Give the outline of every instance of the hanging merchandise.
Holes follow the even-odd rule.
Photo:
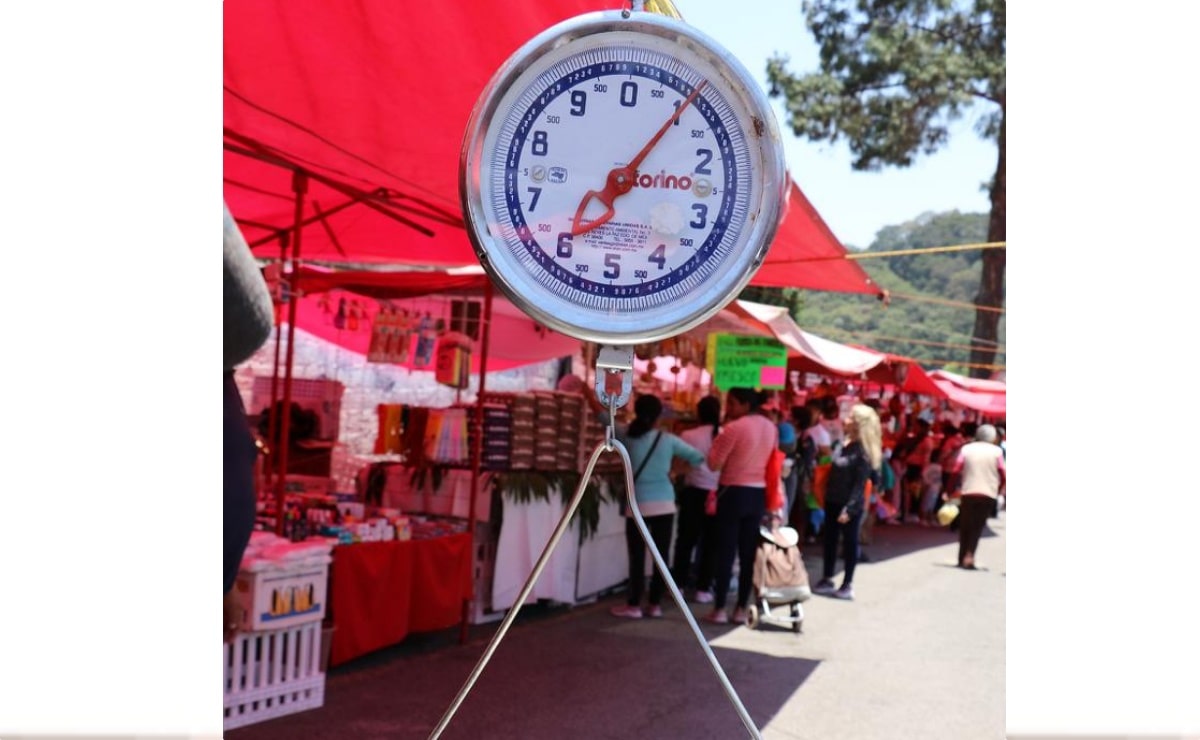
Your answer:
[[[378,404],[377,408],[378,420],[378,432],[374,449],[375,454],[399,454],[404,452],[403,440],[408,412],[408,407],[401,404]]]
[[[426,464],[425,453],[425,441],[427,429],[431,422],[431,409],[416,407],[411,407],[403,420],[404,426],[400,433],[401,439],[400,454],[404,455],[406,463],[415,468],[420,468]]]
[[[339,303],[337,311],[334,317],[333,323],[336,328],[340,330],[346,328],[347,314],[347,303],[345,297],[339,299]]]
[[[358,300],[354,298],[351,302],[347,312],[346,328],[351,331],[357,331],[359,327],[359,320],[363,313]]]
[[[420,318],[416,326],[417,334],[417,344],[413,362],[414,367],[425,367],[431,364],[437,335],[431,315],[427,310]]]
[[[434,463],[463,463],[468,459],[467,450],[468,428],[467,410],[462,408],[430,410],[428,422],[425,432],[425,457]]]
[[[385,362],[403,364],[408,362],[413,321],[407,309],[402,308],[397,311],[393,311],[392,322],[392,329],[388,346],[385,352]]]
[[[386,362],[388,350],[391,340],[391,335],[395,325],[393,308],[386,304],[382,304],[375,315],[371,327],[371,338],[367,355],[367,361],[373,363]]]
[[[459,332],[447,332],[437,342],[435,376],[437,383],[459,389],[464,389],[468,388],[473,343],[469,337]]]

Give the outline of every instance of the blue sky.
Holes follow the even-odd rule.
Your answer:
[[[911,219],[926,211],[987,212],[991,208],[982,186],[994,172],[997,154],[995,144],[979,139],[972,125],[985,110],[978,106],[952,125],[949,144],[933,155],[919,155],[908,169],[889,167],[876,172],[854,172],[851,167],[851,157],[845,144],[813,143],[795,137],[786,126],[781,101],[772,101],[784,142],[787,162],[793,177],[838,238],[848,247],[868,247],[879,228]],[[725,0],[673,0],[686,22],[717,40],[742,63],[766,90],[766,61],[777,52],[791,57],[789,68],[793,73],[816,72],[818,55],[811,36],[805,26],[800,0],[736,3]]]

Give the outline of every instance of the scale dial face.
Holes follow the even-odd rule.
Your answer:
[[[482,95],[468,124],[461,161],[461,195],[472,242],[481,263],[507,297],[538,321],[566,335],[611,345],[662,340],[696,326],[737,296],[760,265],[781,218],[786,176],[775,117],[753,78],[715,42],[681,22],[655,15],[612,11],[581,16],[547,30],[524,46],[501,68]]]

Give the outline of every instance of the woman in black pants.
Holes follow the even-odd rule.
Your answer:
[[[695,592],[693,598],[696,603],[708,604],[713,602],[712,586],[716,553],[716,517],[705,515],[705,502],[709,492],[718,488],[718,475],[703,463],[690,467],[685,476],[683,488],[679,496],[678,515],[678,530],[672,566],[673,576],[681,589],[688,586],[695,570]],[[696,408],[699,425],[680,434],[683,440],[706,456],[720,428],[720,400],[713,395],[700,400]]]
[[[652,395],[641,395],[634,403],[635,418],[626,430],[619,433],[620,440],[627,447],[630,460],[634,467],[634,499],[656,548],[665,561],[674,528],[676,506],[674,488],[669,476],[673,459],[678,458],[694,466],[704,462],[704,455],[671,433],[656,428],[663,407],[661,400]],[[631,512],[626,512],[626,538],[629,568],[629,591],[626,604],[610,609],[613,616],[635,619],[644,617],[661,618],[663,614],[660,601],[666,589],[662,571],[655,565],[649,589],[649,602],[644,610],[640,605],[644,587],[646,544]]]
[[[843,423],[847,444],[833,453],[825,501],[825,528],[823,562],[823,578],[813,589],[814,593],[850,600],[855,598],[852,583],[858,556],[859,523],[863,514],[866,482],[870,480],[877,489],[881,483],[880,468],[882,460],[880,419],[870,406],[856,403]],[[845,570],[841,587],[835,590],[833,578],[840,538],[844,540]]]
[[[713,610],[705,619],[718,624],[745,622],[747,606],[751,595],[754,563],[759,537],[759,530],[765,511],[765,488],[767,461],[778,445],[778,427],[760,411],[763,399],[755,389],[735,387],[730,390],[726,402],[726,420],[707,457],[708,468],[719,472],[719,495],[717,511],[717,558]],[[732,615],[725,611],[735,555],[740,564],[736,602]]]

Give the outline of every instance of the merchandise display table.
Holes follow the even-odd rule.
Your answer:
[[[493,555],[486,535],[477,543],[489,553],[476,576],[488,582],[478,584],[476,611],[493,617],[512,607],[517,595],[561,518],[564,508],[559,485],[551,485],[549,500],[518,501],[503,491],[499,491],[501,512],[499,530]],[[624,537],[624,522],[618,503],[606,501],[601,504],[597,531],[581,543],[577,522],[563,536],[530,596],[530,602],[543,599],[560,603],[573,604],[591,600],[595,595],[620,584],[628,578],[628,561]],[[413,485],[412,468],[401,465],[387,467],[382,503],[411,515],[420,514],[467,516],[470,502],[470,471],[455,469],[446,470],[437,489],[432,488],[432,475],[421,485]],[[480,477],[476,508],[477,521],[486,525],[492,508],[493,474],[485,471]],[[341,628],[339,622],[339,634],[334,637],[335,656]],[[607,483],[599,483],[607,491]],[[402,609],[394,603],[392,609]]]
[[[471,533],[463,533],[422,540],[371,542],[334,547],[330,576],[329,606],[334,627],[329,665],[335,666],[375,650],[401,642],[411,632],[433,631],[453,627],[461,622],[463,602],[473,596],[473,550]]]

